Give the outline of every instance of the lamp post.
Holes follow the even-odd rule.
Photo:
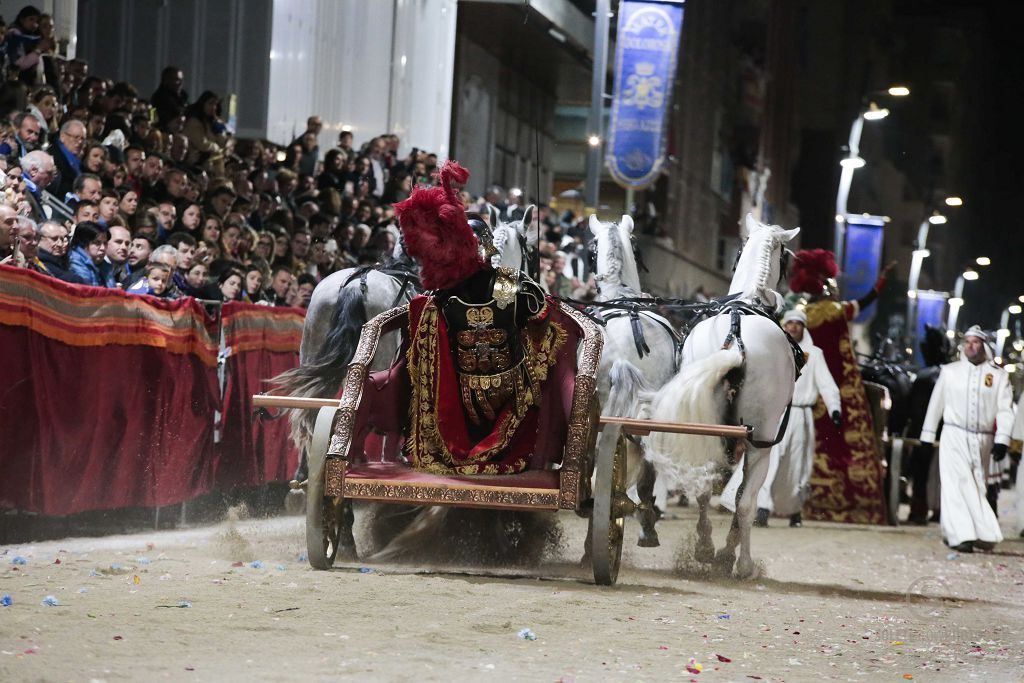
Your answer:
[[[851,124],[847,147],[848,155],[839,162],[842,169],[837,193],[834,236],[834,251],[837,264],[842,268],[843,264],[845,241],[845,221],[848,210],[848,199],[855,170],[862,167],[867,163],[859,155],[859,146],[863,130],[864,121],[876,121],[884,119],[889,113],[888,108],[880,107],[869,98],[881,95],[887,95],[893,97],[904,97],[910,94],[909,88],[902,86],[894,86],[885,91],[876,91],[868,95]]]
[[[947,336],[952,339],[955,335],[958,317],[960,310],[964,304],[964,290],[966,281],[976,281],[979,277],[979,272],[969,268],[959,275],[955,283],[954,296],[948,301],[950,309],[947,321]],[[988,265],[991,261],[986,257],[979,257],[977,261],[982,266],[981,261],[985,261],[984,265]]]
[[[607,71],[608,42],[610,6],[610,0],[597,0],[596,5],[594,31],[594,51],[591,90],[591,106],[588,113],[587,128],[588,133],[586,161],[585,206],[596,212],[598,207],[603,145],[603,125],[604,93]]]
[[[919,279],[924,260],[930,255],[930,250],[926,248],[931,225],[943,225],[948,222],[948,218],[936,210],[920,223],[916,244],[916,248],[912,253],[912,261],[908,280],[906,325],[907,334],[912,346],[916,343],[917,323],[917,299],[919,288]],[[945,198],[945,205],[953,207],[959,207],[963,205],[963,198],[955,196]]]
[[[1020,304],[1014,303],[1004,309],[1001,315],[1000,324],[997,335],[995,361],[1001,364],[1005,348],[1005,343],[1007,339],[1011,334],[1009,327],[1009,319],[1011,315],[1019,315],[1024,310]]]

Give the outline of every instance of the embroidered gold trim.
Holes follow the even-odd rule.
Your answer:
[[[514,302],[520,288],[519,281],[519,274],[516,269],[509,267],[497,267],[493,289],[493,298],[498,308],[503,310],[509,305]]]

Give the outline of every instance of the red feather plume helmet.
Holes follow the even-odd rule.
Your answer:
[[[455,184],[464,185],[470,173],[455,161],[446,161],[436,176],[441,181],[439,186],[415,188],[409,198],[393,206],[403,232],[406,252],[421,264],[420,280],[424,287],[431,290],[450,288],[484,268],[485,263],[480,253],[478,240],[468,221]]]
[[[826,287],[828,280],[836,277],[839,271],[834,255],[831,251],[823,249],[814,249],[797,251],[791,267],[791,273],[789,284],[791,291],[816,296],[822,294]]]

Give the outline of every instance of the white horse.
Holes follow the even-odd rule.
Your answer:
[[[726,306],[717,316],[699,322],[687,336],[682,353],[682,369],[652,398],[651,417],[655,420],[678,422],[719,423],[735,421],[753,427],[743,459],[744,483],[737,496],[737,507],[725,546],[715,556],[707,510],[712,485],[728,462],[720,440],[702,436],[656,433],[644,438],[645,455],[655,466],[659,474],[680,485],[699,506],[698,536],[695,558],[703,562],[715,561],[732,570],[737,543],[741,548],[736,573],[744,578],[752,576],[755,568],[750,555],[750,531],[756,504],[756,495],[765,478],[769,463],[770,445],[784,434],[786,413],[792,397],[796,374],[796,362],[790,340],[771,315],[782,311],[782,296],[774,289],[784,273],[785,244],[798,234],[799,228],[789,230],[762,224],[748,214],[745,221],[747,237],[729,290],[735,302],[767,310],[767,315],[741,314],[737,307]]]
[[[638,309],[634,316],[625,310],[605,309],[604,344],[597,379],[597,391],[603,416],[640,417],[641,405],[638,399],[641,394],[659,389],[672,377],[677,368],[676,353],[678,340],[670,323],[664,318],[647,310]],[[625,214],[620,223],[603,223],[592,215],[588,226],[596,241],[596,279],[599,284],[598,302],[642,297],[638,270],[632,247],[633,220]],[[639,448],[631,444],[627,451],[627,488],[636,485],[642,502],[647,504],[641,514],[642,530],[638,545],[646,547],[658,546],[658,539],[653,527],[656,515],[653,509],[654,472],[644,464]],[[598,447],[614,448],[619,436],[620,427],[607,425],[601,435]],[[634,323],[641,333],[639,337],[634,334]]]

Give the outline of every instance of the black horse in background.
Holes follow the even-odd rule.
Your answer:
[[[898,504],[888,498],[893,497],[892,476],[898,477],[899,502],[908,502],[905,491],[908,472],[906,459],[901,460],[898,473],[893,471],[893,436],[903,436],[910,418],[911,396],[914,379],[914,372],[904,354],[888,339],[879,339],[876,344],[876,351],[870,356],[862,356],[860,366],[861,373],[876,422],[882,417],[888,438],[883,437],[881,425],[876,424],[876,438],[886,462],[886,475],[885,488],[891,525],[899,523],[894,513]],[[889,405],[874,405],[882,400],[878,386],[872,392],[872,384],[884,387],[888,395]]]
[[[912,388],[909,403],[909,417],[906,436],[913,439],[919,438],[932,392],[940,374],[941,366],[951,361],[953,356],[953,346],[944,331],[936,327],[926,325],[925,336],[920,345],[925,367],[918,370]],[[927,525],[929,512],[928,483],[933,457],[933,449],[912,449],[908,458],[911,487],[910,513],[907,521],[912,524]],[[932,507],[937,519],[939,512],[937,496]]]

